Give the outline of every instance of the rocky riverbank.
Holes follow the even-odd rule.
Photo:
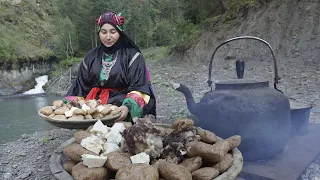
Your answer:
[[[0,179],[9,179],[7,180],[16,179],[31,179],[35,180],[52,179],[56,179],[52,174],[49,167],[49,160],[52,152],[62,143],[67,140],[71,138],[73,134],[73,130],[58,129],[54,129],[54,130],[42,132],[37,132],[31,135],[23,134],[19,140],[12,142],[7,143],[0,146]]]

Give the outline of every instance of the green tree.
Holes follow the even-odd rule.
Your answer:
[[[165,46],[171,44],[175,41],[175,28],[169,20],[163,20],[158,23],[157,23],[154,31],[153,38],[154,41],[156,46]]]
[[[77,32],[75,24],[67,17],[63,18],[61,18],[56,25],[56,35],[54,39],[56,46],[56,55],[61,58],[72,57],[76,54],[74,53],[79,50],[79,41]]]
[[[11,48],[9,47],[10,45],[2,40],[0,38],[0,60],[7,61],[13,58],[12,56],[12,52],[13,53]]]

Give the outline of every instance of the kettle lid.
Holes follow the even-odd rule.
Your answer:
[[[269,87],[269,81],[256,80],[250,79],[232,79],[230,80],[221,81],[216,83],[215,84],[215,89],[247,89],[256,88]]]

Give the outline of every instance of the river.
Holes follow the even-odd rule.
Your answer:
[[[58,128],[50,124],[43,119],[38,116],[38,110],[47,105],[51,105],[54,100],[60,99],[64,98],[62,96],[46,95],[41,87],[47,82],[47,76],[42,76],[37,78],[36,77],[37,84],[34,89],[32,89],[22,94],[11,96],[4,97],[0,97],[0,133],[1,131],[0,140],[0,144],[5,144],[3,143],[14,141],[20,138],[24,134],[31,134],[35,132],[49,130],[56,128]]]

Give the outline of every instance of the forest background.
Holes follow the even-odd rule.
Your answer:
[[[165,47],[164,53],[167,54],[177,51],[183,51],[189,48],[199,37],[200,33],[209,29],[220,23],[226,22],[230,22],[244,15],[246,11],[252,7],[265,2],[250,0],[136,0],[79,0],[75,1],[61,0],[0,0],[0,64],[2,70],[21,69],[24,65],[45,61],[52,61],[61,63],[56,68],[65,68],[70,66],[76,62],[81,60],[85,53],[100,44],[97,38],[97,29],[95,23],[97,17],[106,11],[114,11],[122,14],[125,18],[124,30],[141,49],[147,49],[153,47]]]

